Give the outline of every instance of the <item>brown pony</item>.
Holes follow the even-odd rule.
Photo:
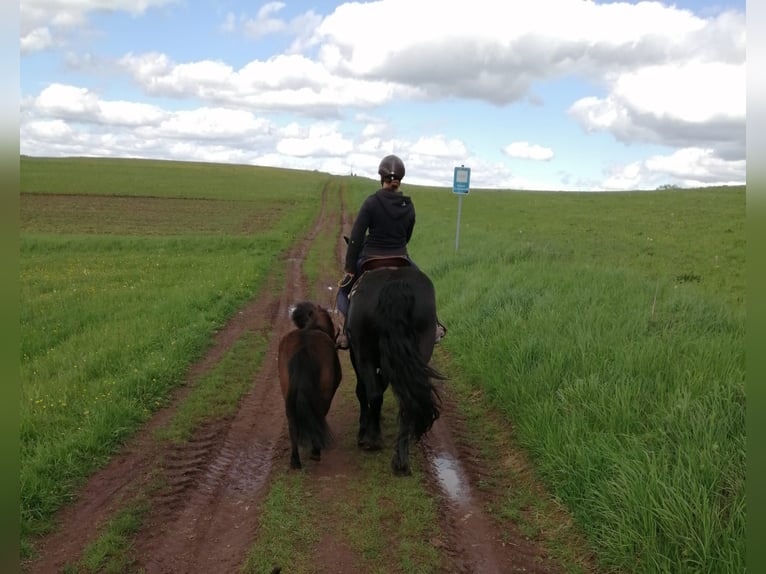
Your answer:
[[[328,310],[311,302],[301,302],[291,311],[291,318],[297,328],[284,336],[280,342],[278,353],[278,370],[288,424],[291,447],[290,468],[302,469],[298,446],[311,448],[310,455],[311,460],[320,460],[321,449],[329,447],[332,441],[332,435],[326,420],[331,403],[342,377],[341,367],[334,340],[334,326]]]

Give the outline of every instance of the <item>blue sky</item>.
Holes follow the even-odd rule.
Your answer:
[[[20,48],[20,152],[27,155],[137,157],[277,166],[375,177],[379,159],[394,152],[408,165],[405,183],[451,186],[454,165],[470,166],[472,187],[505,189],[610,190],[651,189],[668,184],[684,187],[745,183],[746,26],[744,1],[600,2],[589,0],[537,0],[530,2],[423,0],[382,0],[360,3],[151,0],[21,0],[19,16]]]

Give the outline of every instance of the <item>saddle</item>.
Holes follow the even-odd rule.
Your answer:
[[[388,256],[373,256],[364,261],[361,265],[359,271],[359,279],[355,281],[348,296],[349,300],[356,294],[357,288],[363,275],[369,271],[384,268],[397,268],[411,266],[411,262],[406,256],[400,255],[390,255]]]
[[[372,270],[382,268],[394,268],[410,266],[412,264],[407,257],[400,255],[394,255],[392,256],[374,256],[369,258],[363,262],[360,268],[361,273]]]

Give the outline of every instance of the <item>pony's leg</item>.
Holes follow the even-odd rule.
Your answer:
[[[301,469],[302,467],[299,454],[298,439],[297,430],[294,423],[291,419],[288,425],[289,429],[289,433],[291,444],[291,450],[290,467],[293,469]]]
[[[400,408],[398,416],[399,428],[394,451],[391,463],[392,470],[394,474],[399,476],[410,475],[411,471],[409,461],[409,442],[412,429],[410,424],[406,421]]]
[[[317,439],[314,439],[310,452],[309,457],[312,460],[317,461],[321,461],[321,447]],[[326,406],[323,406],[324,415],[325,417],[329,409],[329,402],[323,397]],[[323,416],[322,423],[326,422]]]

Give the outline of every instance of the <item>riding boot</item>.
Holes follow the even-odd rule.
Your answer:
[[[446,337],[447,329],[440,321],[437,317],[436,325],[435,338],[435,342],[438,343],[445,335]]]
[[[341,316],[343,318],[339,329],[336,335],[336,348],[343,350],[347,350],[349,347],[348,339],[345,330],[345,317]]]

